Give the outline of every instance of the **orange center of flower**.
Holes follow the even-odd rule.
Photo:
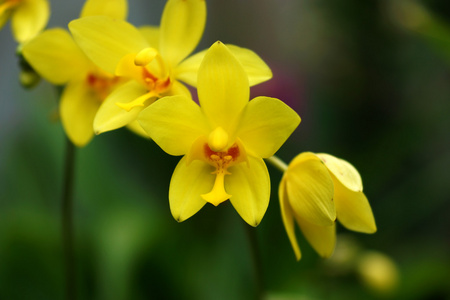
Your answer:
[[[119,82],[120,78],[116,76],[112,77],[105,76],[97,73],[89,73],[86,78],[86,82],[90,89],[96,96],[99,102],[103,102],[104,99],[109,95],[112,90]]]
[[[131,78],[142,84],[149,91],[128,103],[115,103],[120,107],[128,111],[129,111],[135,107],[141,107],[150,104],[146,101],[152,98],[158,98],[170,89],[172,82],[169,69],[156,49],[152,48],[146,48],[135,54],[128,54],[121,60],[117,68],[116,73],[117,75]]]
[[[231,175],[229,168],[234,166],[242,162],[247,162],[247,155],[244,146],[238,137],[229,142],[229,136],[226,130],[219,126],[210,132],[209,137],[203,136],[199,137],[193,144],[187,155],[186,163],[189,164],[195,160],[200,160],[214,167],[214,171],[210,173],[215,175],[215,181],[210,193],[202,194],[201,196],[204,200],[216,206],[229,199],[232,196],[225,191],[225,175]]]
[[[235,142],[228,150],[220,152],[216,152],[211,149],[208,144],[204,144],[204,157],[206,162],[217,169],[211,173],[216,175],[214,185],[212,189],[209,193],[201,195],[204,200],[211,203],[216,206],[221,203],[227,200],[232,196],[225,191],[224,180],[226,175],[230,175],[231,173],[227,171],[228,168],[238,162],[240,157],[240,151],[239,147]]]
[[[236,161],[237,161],[240,155],[240,150],[238,145],[235,142],[228,150],[220,152],[213,151],[208,144],[204,144],[204,155],[206,161],[217,169],[214,173],[220,172],[229,173],[225,170]]]
[[[142,77],[143,83],[144,81],[146,85],[148,90],[153,92],[154,94],[158,94],[158,95],[163,93],[170,87],[171,81],[170,77],[167,77],[162,79],[157,77],[150,72],[147,68],[143,67],[142,70]]]

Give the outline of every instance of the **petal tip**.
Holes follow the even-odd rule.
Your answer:
[[[99,127],[94,127],[94,131],[95,135],[100,135],[100,134],[105,132],[108,131],[103,129],[105,128]]]
[[[256,227],[261,223],[261,220],[248,220],[244,219],[245,222],[249,225],[255,228]]]
[[[299,126],[299,123],[300,125],[302,119],[301,118],[298,114],[296,114],[296,118],[297,126]]]
[[[75,19],[71,21],[68,24],[69,32],[70,30],[72,34],[74,29],[75,31],[76,29],[76,27],[79,22],[80,19]]]
[[[330,250],[332,251],[322,252],[318,254],[322,257],[322,258],[327,259],[331,257],[333,255],[335,247],[334,249],[334,247]]]
[[[226,45],[219,40],[217,40],[211,47],[211,48],[216,47],[226,47]]]
[[[298,262],[301,260],[301,254],[299,253],[295,253],[297,263]]]
[[[369,230],[365,233],[372,234],[377,232],[377,227],[375,223],[368,229]]]
[[[178,215],[172,214],[174,219],[179,223],[180,223],[186,220],[186,218],[182,218],[181,214]]]

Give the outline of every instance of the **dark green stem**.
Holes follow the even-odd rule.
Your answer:
[[[251,254],[253,261],[254,270],[254,274],[256,290],[256,295],[255,299],[260,300],[264,299],[264,291],[263,272],[261,256],[260,254],[256,232],[256,228],[252,227],[247,224],[243,224],[246,227],[247,235],[250,245]]]
[[[62,200],[62,230],[64,262],[66,285],[66,299],[71,300],[76,299],[76,286],[74,244],[73,208],[73,193],[74,173],[75,151],[75,146],[66,136],[66,155],[65,159],[63,183]]]

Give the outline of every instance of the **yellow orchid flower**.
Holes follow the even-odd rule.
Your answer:
[[[168,0],[165,6],[159,28],[147,27],[139,30],[127,22],[114,20],[106,17],[92,17],[71,21],[69,27],[77,43],[91,60],[103,69],[118,76],[133,79],[111,94],[103,103],[96,116],[94,123],[94,130],[98,134],[132,124],[133,128],[137,130],[135,121],[139,113],[146,107],[161,97],[182,94],[190,97],[190,92],[180,81],[196,86],[198,68],[206,51],[186,58],[197,46],[204,30],[206,19],[206,5],[204,0]],[[256,54],[249,50],[231,46],[230,48],[244,66],[250,78],[251,85],[270,79],[272,74],[269,68]]]
[[[348,229],[365,233],[374,233],[376,229],[374,217],[369,203],[363,192],[362,180],[359,173],[351,164],[346,161],[327,154],[317,154],[306,152],[300,154],[287,166],[279,187],[279,195],[281,211],[284,225],[298,261],[302,257],[296,238],[294,228],[294,218],[310,244],[322,257],[329,257],[333,252],[336,240],[335,219],[339,220],[342,225]]]
[[[47,30],[23,45],[22,53],[27,61],[43,78],[56,85],[66,85],[62,94],[59,108],[62,124],[67,135],[74,144],[79,147],[85,146],[92,138],[94,134],[93,127],[94,118],[100,105],[112,90],[124,81],[116,76],[101,69],[91,62],[76,44],[68,31],[61,28],[56,28]],[[97,15],[103,13],[107,13],[114,18],[125,18],[127,13],[127,0],[88,0],[84,5],[81,16]]]
[[[49,4],[47,0],[0,0],[0,29],[2,28],[9,18],[11,18],[11,25],[14,37],[20,44],[32,38],[45,28],[49,18],[50,12]]]
[[[183,95],[179,95],[162,98],[141,112],[138,121],[151,138],[167,153],[173,155],[184,155],[174,171],[169,188],[169,198],[172,215],[179,222],[186,220],[198,211],[208,202],[216,206],[229,199],[242,218],[250,225],[258,226],[268,206],[270,194],[270,178],[263,158],[272,156],[290,135],[300,122],[299,116],[280,100],[267,97],[257,97],[249,102],[249,79],[242,65],[227,47],[222,42],[216,42],[206,53],[198,71],[198,89],[199,105]]]

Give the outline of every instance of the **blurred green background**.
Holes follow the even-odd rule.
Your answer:
[[[198,49],[207,48],[217,40],[253,49],[269,64],[275,74],[272,80],[252,89],[253,96],[263,95],[281,98],[299,113],[303,122],[277,155],[287,162],[302,151],[326,152],[350,161],[361,172],[365,192],[372,206],[378,228],[375,235],[358,234],[338,227],[339,241],[336,255],[329,260],[320,259],[301,236],[302,261],[296,261],[282,224],[277,194],[281,174],[271,167],[272,199],[262,223],[255,229],[261,254],[264,288],[270,299],[450,299],[450,2],[443,0],[416,1],[388,0],[367,1],[353,0],[241,0],[210,1],[205,34]],[[167,196],[170,177],[179,157],[169,157],[153,143],[124,130],[99,135],[86,147],[76,152],[75,211],[77,286],[79,299],[252,299],[256,291],[251,248],[244,223],[228,202],[217,207],[207,205],[191,219],[179,224],[171,217]],[[53,87],[43,81],[33,90],[24,90],[18,82],[19,70],[9,24],[0,33],[0,299],[62,299],[64,294],[64,275],[60,222],[60,204],[64,151],[64,132],[55,119],[57,96]],[[387,291],[381,291],[366,284],[361,275],[361,259],[369,250],[384,254],[398,269],[398,281]],[[158,24],[165,0],[129,0],[129,21],[135,25]],[[51,1],[52,13],[49,27],[65,27],[70,20],[77,18],[84,1]]]

